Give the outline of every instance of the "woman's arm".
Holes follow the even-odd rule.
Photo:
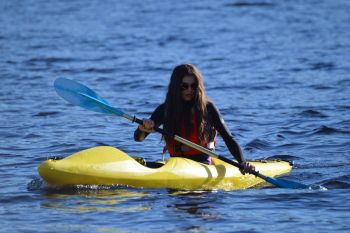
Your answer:
[[[235,139],[233,137],[231,133],[227,127],[219,111],[214,105],[213,103],[209,103],[208,108],[208,114],[210,114],[209,118],[210,117],[215,128],[221,136],[230,152],[235,158],[239,163],[241,163],[245,161],[242,151],[239,145]]]
[[[163,125],[164,116],[164,112],[165,106],[166,105],[162,104],[155,109],[150,118],[154,123],[155,128],[156,127],[159,127],[162,123]],[[147,137],[149,133],[142,131],[139,127],[135,130],[134,135],[134,140],[137,141],[142,141]]]

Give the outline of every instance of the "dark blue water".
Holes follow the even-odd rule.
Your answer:
[[[0,232],[264,232],[350,232],[350,216],[350,100],[350,2],[346,0],[274,1],[227,0],[221,1],[82,1],[20,1],[0,1],[0,140]],[[294,161],[295,167],[287,179],[311,185],[321,185],[328,190],[290,190],[278,188],[188,193],[146,189],[86,187],[63,190],[50,190],[40,183],[36,169],[41,162],[51,155],[65,156],[83,149],[104,144],[115,146],[132,155],[142,156],[149,160],[161,159],[160,135],[153,134],[143,143],[135,143],[132,137],[135,126],[120,118],[91,112],[69,104],[57,96],[52,86],[55,79],[61,77],[73,79],[88,85],[113,105],[139,117],[147,117],[157,105],[163,101],[171,71],[175,65],[186,62],[197,64],[205,79],[207,93],[221,111],[229,127],[241,145],[247,159],[270,158],[282,158]],[[219,140],[218,153],[231,157],[223,143]]]

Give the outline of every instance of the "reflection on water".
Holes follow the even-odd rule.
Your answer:
[[[148,190],[146,189],[136,189],[124,187],[112,186],[82,185],[77,186],[63,187],[62,188],[54,187],[45,187],[40,190],[43,197],[41,204],[42,208],[52,209],[78,213],[91,212],[105,212],[132,213],[147,212],[162,207],[155,202],[162,202],[163,199],[171,200],[172,205],[168,203],[165,207],[178,215],[180,220],[185,215],[190,215],[203,220],[216,220],[220,218],[219,214],[215,212],[216,195],[217,191],[189,191],[157,189]]]
[[[217,195],[214,194],[218,191],[172,191],[168,193],[175,199],[175,202],[171,205],[166,206],[179,214],[180,211],[179,220],[184,216],[180,213],[182,212],[187,215],[188,214],[194,217],[199,218],[203,220],[215,220],[220,219],[220,215],[215,210],[215,206],[217,199]]]
[[[60,189],[46,189],[43,195],[45,198],[41,204],[42,208],[51,208],[65,210],[75,212],[106,212],[110,211],[115,212],[135,212],[148,211],[150,207],[142,204],[129,206],[130,201],[134,202],[147,196],[147,193],[140,191],[135,191],[131,189],[120,189],[115,187],[93,186],[78,186]]]
[[[213,204],[212,206],[209,201],[197,202],[199,201],[192,201],[188,200],[187,202],[183,203],[175,204],[174,206],[170,206],[173,208],[178,211],[185,211],[189,214],[194,215],[197,217],[201,218],[204,220],[214,220],[218,219],[218,215],[214,213],[207,211],[214,208]]]
[[[55,225],[57,224],[47,225],[47,226],[46,230],[49,232],[89,232],[87,231],[91,230],[91,226],[85,223],[80,223],[82,224],[63,224]],[[129,233],[132,231],[122,229],[122,228],[117,227],[105,226],[99,226],[97,227],[93,227],[96,229],[93,231],[97,232],[112,233]]]
[[[216,208],[221,191],[187,191],[160,189],[135,189],[127,187],[105,186],[86,186],[79,186],[60,188],[53,188],[43,187],[39,192],[42,197],[40,207],[48,212],[52,212],[61,216],[63,214],[78,214],[80,221],[88,221],[92,216],[99,215],[101,221],[108,222],[108,226],[104,223],[95,225],[88,225],[89,229],[93,229],[94,232],[134,232],[143,229],[147,232],[154,232],[161,229],[166,229],[167,224],[174,224],[178,225],[178,230],[188,232],[201,232],[206,229],[199,223],[205,221],[215,221],[223,219],[223,215]],[[78,224],[77,225],[75,220],[71,219],[66,221],[62,232],[85,231],[87,226]],[[136,225],[129,225],[131,220]],[[150,217],[153,221],[150,225]],[[172,222],[167,220],[172,218]]]

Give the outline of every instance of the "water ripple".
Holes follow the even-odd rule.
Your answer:
[[[315,118],[313,117],[318,118],[325,118],[329,117],[327,115],[322,113],[321,111],[313,109],[307,109],[309,110],[305,110],[300,113],[301,116],[306,117]]]
[[[317,62],[319,63],[314,63],[310,64],[310,69],[313,70],[323,70],[330,71],[336,68],[336,65],[332,62]]]
[[[334,178],[321,182],[322,185],[329,189],[350,189],[350,175],[344,175],[346,176],[342,176]]]
[[[34,116],[39,117],[45,117],[55,115],[60,114],[60,112],[54,111],[50,111],[46,112],[40,112],[35,114]]]
[[[268,2],[253,2],[241,1],[237,1],[239,2],[229,3],[228,3],[223,6],[228,7],[235,7],[239,8],[256,7],[272,7],[276,6],[276,4]]]
[[[323,125],[313,130],[312,134],[327,135],[333,134],[341,132],[341,131],[335,128],[330,127]]]
[[[245,150],[251,151],[254,150],[263,150],[268,148],[271,147],[271,143],[268,142],[260,139],[254,139],[254,140],[250,142],[245,145]]]

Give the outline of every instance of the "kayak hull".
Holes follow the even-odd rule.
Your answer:
[[[39,166],[38,171],[40,175],[48,184],[57,186],[78,185],[123,185],[144,188],[166,188],[184,190],[207,190],[220,189],[225,190],[246,189],[265,182],[263,180],[250,174],[242,175],[237,168],[227,163],[215,158],[213,160],[215,165],[207,165],[196,162],[189,159],[176,157],[170,158],[160,168],[150,168],[143,165],[122,151],[110,146],[100,146],[84,150],[60,160],[54,160],[50,159],[45,161]],[[292,165],[287,161],[251,161],[258,171],[267,176],[274,177],[282,175],[291,171]]]

